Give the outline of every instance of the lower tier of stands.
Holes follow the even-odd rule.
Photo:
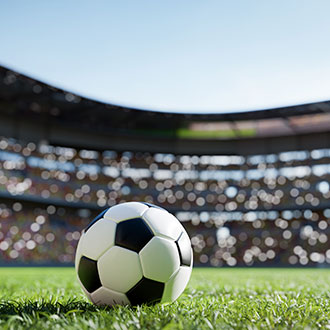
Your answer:
[[[194,252],[194,265],[199,266],[309,266],[325,267],[330,265],[330,209],[320,211],[302,210],[267,211],[252,211],[247,213],[233,212],[179,212],[175,214],[182,222],[190,236]],[[35,203],[30,201],[23,201],[5,200],[0,205],[0,263],[4,265],[70,265],[74,263],[75,250],[82,231],[100,210],[93,210]]]

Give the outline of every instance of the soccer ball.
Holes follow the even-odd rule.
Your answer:
[[[144,303],[150,304],[160,302],[173,302],[179,297],[185,288],[191,275],[193,258],[189,236],[178,220],[171,214],[164,209],[151,204],[139,202],[127,202],[108,208],[96,217],[83,232],[77,247],[75,265],[79,282],[89,299],[96,305],[138,305]]]

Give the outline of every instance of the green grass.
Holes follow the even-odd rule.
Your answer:
[[[7,329],[64,329],[180,329],[231,329],[235,328],[252,329],[294,328],[298,329],[315,328],[330,329],[330,270],[319,269],[195,269],[187,289],[176,303],[164,305],[158,304],[154,306],[99,308],[88,302],[76,281],[74,269],[38,268],[0,268],[0,329]]]

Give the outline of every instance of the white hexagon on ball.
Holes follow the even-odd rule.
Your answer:
[[[106,305],[107,305],[111,306],[120,304],[121,305],[129,305],[130,303],[128,299],[125,294],[111,290],[107,288],[103,287],[101,287],[91,294],[91,299],[93,303],[99,306]]]
[[[118,223],[125,220],[135,218],[143,216],[141,215],[149,208],[145,204],[137,202],[126,202],[128,203],[124,203],[116,205],[112,207],[105,213],[103,217],[110,220],[114,221]]]
[[[139,258],[138,254],[135,252],[118,246],[114,246],[105,253],[102,256],[98,261],[97,265],[101,282],[103,286],[109,289],[114,290],[121,293],[125,293],[141,280],[143,276]]]
[[[178,251],[176,246],[174,242],[169,240],[165,238],[155,236],[151,240],[139,253],[142,267],[143,273],[145,277],[157,281],[164,282],[168,281],[171,276],[177,271],[180,265],[180,259]]]
[[[171,214],[165,210],[157,208],[151,207],[143,214],[143,219],[146,221],[153,231],[155,235],[168,237],[174,240],[178,239],[178,238],[184,229],[180,222]]]
[[[91,226],[82,236],[79,242],[77,250],[81,256],[83,255],[91,259],[96,260],[108,249],[113,246],[115,241],[116,223],[110,220],[101,219]]]
[[[185,266],[181,266],[178,271],[174,274],[172,276],[165,284],[165,288],[161,302],[171,302],[176,300],[182,293],[186,287],[190,279],[192,268],[190,267]]]

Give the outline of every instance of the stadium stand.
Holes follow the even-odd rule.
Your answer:
[[[76,246],[82,229],[104,208],[126,201],[143,201],[163,206],[180,219],[190,235],[195,257],[195,265],[220,266],[311,266],[326,267],[330,265],[330,188],[329,101],[285,108],[234,114],[198,115],[166,114],[102,104],[52,87],[4,68],[0,68],[0,128],[3,135],[0,139],[0,263],[20,265],[72,265]]]

